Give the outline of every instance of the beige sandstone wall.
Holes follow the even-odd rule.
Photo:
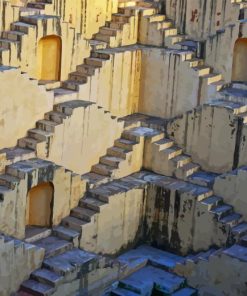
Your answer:
[[[100,157],[106,154],[106,150],[114,144],[114,141],[120,137],[123,127],[123,123],[119,123],[116,119],[112,119],[111,113],[108,113],[103,109],[95,104],[93,104],[86,107],[81,107],[74,109],[73,113],[64,120],[62,124],[56,126],[52,137],[49,142],[48,153],[48,160],[52,161],[69,169],[76,173],[83,174],[89,172],[91,168],[91,166],[98,163]]]
[[[164,49],[154,48],[147,48],[142,50],[142,59],[141,82],[140,89],[139,112],[164,118],[170,118],[189,110],[197,105],[197,98],[199,86],[199,78],[195,71],[190,68],[188,63],[184,61],[185,57],[175,52]]]
[[[78,98],[94,102],[108,110],[115,116],[124,116],[133,113],[138,112],[138,106],[140,87],[140,76],[142,61],[141,56],[142,58],[141,49],[137,46],[120,49],[114,49],[104,52],[109,55],[109,60],[105,60],[102,67],[96,71],[95,75],[91,77],[87,84],[80,86]]]
[[[31,272],[38,268],[40,268],[44,257],[45,250],[32,245],[28,244],[15,240],[11,239],[7,241],[3,241],[8,238],[0,235],[0,258],[1,262],[0,267],[0,296],[8,296],[12,293],[18,290],[19,286],[23,281],[28,279]]]
[[[89,45],[86,40],[92,38],[92,35],[98,32],[99,28],[104,25],[106,21],[111,19],[111,14],[117,11],[117,0],[100,0],[96,1],[78,0],[62,1],[53,1],[53,4],[46,6],[46,10],[42,13],[49,15],[58,15],[62,20],[51,19],[38,21],[37,26],[28,29],[28,34],[21,37],[21,43],[17,46],[11,46],[11,55],[3,60],[3,65],[20,66],[23,71],[27,71],[30,77],[38,78],[38,65],[40,58],[38,54],[38,43],[41,38],[46,36],[53,35],[60,36],[62,40],[61,80],[67,79],[70,72],[75,71],[76,65],[82,63],[84,58],[89,56]],[[0,13],[2,16],[2,21],[0,27],[1,31],[10,30],[11,23],[19,20],[20,7],[11,5],[23,5],[22,1],[12,2],[0,0]]]
[[[203,106],[185,114],[182,117],[175,120],[168,125],[168,134],[174,139],[177,144],[183,148],[186,152],[192,156],[193,160],[201,165],[203,169],[218,173],[222,173],[232,169],[234,162],[234,154],[236,142],[238,123],[234,114],[226,108],[218,106],[203,105]]]
[[[62,218],[70,214],[70,209],[75,207],[84,193],[86,184],[80,180],[79,176],[72,174],[72,172],[48,162],[44,162],[40,160],[36,160],[23,163],[16,163],[15,165],[8,169],[8,173],[22,179],[16,181],[16,185],[11,189],[6,190],[0,187],[1,198],[0,207],[0,231],[19,238],[23,239],[25,236],[26,216],[28,207],[27,202],[28,191],[32,188],[44,182],[51,182],[54,187],[53,213],[52,220],[53,225],[59,224]],[[24,171],[26,167],[30,170],[28,174]]]
[[[176,267],[175,272],[178,274],[186,277],[190,286],[200,289],[200,295],[205,296],[209,295],[226,296],[245,296],[247,292],[246,285],[246,280],[245,276],[246,270],[246,262],[230,257],[225,254],[221,254],[221,255],[209,257],[209,261],[198,260],[200,261],[196,264],[192,263],[187,263],[185,267],[181,266]]]
[[[37,85],[37,82],[29,79],[26,74],[21,74],[19,70],[0,67],[0,82],[1,86],[0,91],[0,103],[1,107],[0,114],[0,149],[16,145],[18,139],[26,135],[27,130],[35,126],[36,121],[43,118],[45,112],[52,110],[53,102],[53,98],[51,93],[47,93],[43,87]]]
[[[166,3],[165,7],[166,13],[171,19],[175,21],[176,25],[180,28],[181,33],[185,33],[192,37],[196,39],[204,39],[211,35],[215,35],[217,31],[225,28],[228,24],[232,24],[237,22],[239,14],[239,5],[234,5],[232,1],[218,0],[205,0],[201,1],[193,0],[162,0]]]
[[[246,220],[247,218],[247,201],[246,197],[247,187],[246,181],[247,173],[246,167],[244,167],[230,173],[217,177],[214,186],[215,195],[216,194],[223,197],[225,202],[234,206],[235,211],[243,215],[244,220]]]
[[[83,226],[83,234],[80,243],[80,247],[86,250],[93,252],[113,255],[128,247],[130,247],[136,244],[142,236],[143,232],[143,223],[145,215],[145,205],[146,197],[144,189],[135,188],[126,191],[124,189],[108,197],[108,204],[101,208],[100,213],[93,216],[91,222]]]

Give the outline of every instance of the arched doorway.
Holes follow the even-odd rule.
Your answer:
[[[60,80],[61,60],[61,39],[59,36],[51,35],[40,39],[38,43],[38,79],[46,81],[49,80],[49,81]]]
[[[247,38],[239,38],[236,42],[234,48],[233,58],[232,75],[232,81],[241,82],[247,82]]]
[[[26,219],[26,225],[28,226],[51,227],[52,225],[52,212],[53,204],[54,188],[52,184],[48,182],[46,183],[42,183],[30,189],[27,196]]]

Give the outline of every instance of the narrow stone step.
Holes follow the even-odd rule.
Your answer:
[[[118,30],[116,29],[111,28],[107,27],[101,27],[99,30],[100,34],[112,36],[117,36]]]
[[[101,50],[106,49],[108,44],[106,42],[97,40],[91,40],[93,39],[89,40],[89,43],[92,49],[92,51]]]
[[[35,29],[36,27],[34,25],[28,24],[24,22],[15,22],[11,24],[11,26],[12,30],[22,32],[28,34],[30,29]]]
[[[42,142],[39,140],[28,137],[25,137],[18,140],[18,146],[21,148],[28,148],[34,150],[36,150],[38,143]]]
[[[81,176],[82,181],[83,180],[86,180],[88,183],[90,187],[106,183],[107,182],[111,179],[110,178],[102,175],[90,172],[90,173],[85,174]]]
[[[101,211],[101,207],[105,206],[106,205],[108,204],[106,203],[101,201],[95,198],[91,197],[85,197],[87,198],[82,198],[80,201],[79,205],[81,206],[99,213]]]
[[[167,159],[168,160],[169,160],[177,156],[181,155],[183,151],[182,150],[182,149],[176,146],[171,146],[173,147],[161,150],[162,153],[165,154],[165,155]]]
[[[191,157],[187,155],[181,154],[183,155],[180,155],[176,157],[173,158],[172,161],[174,163],[174,167],[177,168],[183,167],[185,165],[191,162]]]
[[[209,69],[211,68],[206,66],[202,65],[204,66],[199,66],[192,68],[193,70],[197,72],[198,76],[202,76],[210,74],[211,69]]]
[[[185,179],[187,178],[194,173],[200,169],[200,165],[197,164],[192,162],[190,162],[186,164],[178,169],[175,174],[178,178]]]
[[[98,58],[106,61],[110,59],[111,58],[111,54],[110,53],[98,50],[99,51],[95,51],[91,52],[91,57],[94,58]],[[99,67],[91,65],[85,65],[88,67],[94,67],[92,68],[96,69]]]
[[[136,296],[141,295],[134,292],[121,288],[116,288],[118,289],[113,290],[111,293],[112,296]]]
[[[207,172],[199,170],[200,171],[195,172],[195,173],[188,177],[188,181],[194,184],[201,186],[210,187],[208,188],[213,188],[213,187],[216,177],[219,175],[214,173],[208,172]]]
[[[100,69],[98,68],[100,67],[93,65],[81,64],[83,65],[78,65],[76,68],[77,72],[88,76],[93,76],[95,73],[96,69]]]
[[[218,196],[211,196],[201,201],[201,204],[205,205],[209,211],[218,206],[223,202],[223,198],[222,198]]]
[[[67,115],[61,112],[52,111],[45,114],[45,119],[51,121],[56,122],[54,123],[62,124],[64,119],[68,118],[67,117]]]
[[[62,221],[62,225],[68,228],[70,228],[77,231],[81,233],[81,232],[83,225],[87,224],[89,222],[70,216],[63,218]]]
[[[91,222],[92,217],[98,212],[96,212],[90,209],[79,207],[77,207],[71,210],[71,214],[69,214],[73,217],[84,220],[84,221]]]
[[[184,285],[185,279],[160,269],[151,266],[147,266],[132,274],[126,278],[120,281],[119,286],[121,287],[137,293],[141,295],[151,295],[155,283],[155,290],[161,294],[170,294],[176,291]]]
[[[208,84],[210,84],[220,81],[222,79],[222,75],[221,74],[217,74],[211,73],[213,74],[208,74],[200,77],[204,78],[202,79],[206,79]]]
[[[63,82],[62,83],[62,88],[73,91],[77,91],[75,92],[79,91],[80,85],[84,84],[83,83],[74,81],[72,80],[67,80]]]
[[[54,133],[38,129],[30,129],[32,130],[28,130],[28,136],[31,138],[35,139],[39,141],[45,141],[49,139],[53,134]]]
[[[55,130],[55,128],[58,124],[56,122],[47,120],[39,120],[36,124],[37,129],[38,129],[49,132],[53,133]]]
[[[21,289],[28,292],[32,293],[33,295],[42,296],[48,296],[52,295],[55,291],[55,288],[51,286],[46,284],[40,283],[34,280],[26,280],[28,281],[24,281],[21,285]]]
[[[77,248],[74,248],[74,249],[54,257],[49,258],[45,259],[43,263],[44,267],[60,275],[65,276],[70,274],[74,272],[85,271],[92,272],[97,265],[99,261],[99,259],[98,255],[81,250]]]
[[[118,168],[119,166],[119,164],[122,160],[123,162],[123,159],[118,157],[110,156],[105,156],[100,158],[100,163],[106,165],[110,166],[114,168]]]
[[[137,144],[137,142],[125,139],[119,138],[121,139],[119,139],[114,142],[114,146],[127,150],[131,151],[132,149],[133,151],[133,146]]]
[[[7,39],[13,41],[21,41],[23,36],[26,35],[24,32],[16,31],[6,31],[2,33],[2,37],[3,39]]]
[[[244,222],[240,224],[235,226],[235,227],[232,228],[232,232],[236,239],[237,240],[246,234],[247,234],[247,223],[245,222]]]
[[[193,58],[192,59],[187,61],[188,62],[190,67],[193,68],[193,67],[202,66],[204,64],[204,60],[203,59]]]
[[[92,167],[91,172],[101,175],[108,177],[111,177],[113,173],[114,167],[109,166],[109,165],[102,164],[98,164],[93,166]]]
[[[54,227],[53,230],[53,234],[60,238],[64,240],[66,240],[73,243],[73,244],[75,247],[78,243],[78,239],[80,235],[80,233],[78,231],[64,227],[60,225],[61,226]]]
[[[38,282],[42,284],[48,285],[53,287],[57,287],[61,282],[63,279],[63,277],[53,272],[48,270],[48,269],[43,268],[41,269],[35,270],[35,271],[31,273],[31,279],[33,279]]]
[[[118,147],[112,147],[107,149],[107,155],[116,157],[124,159],[126,159],[127,155],[127,154],[131,152],[131,150],[125,149]]]
[[[0,150],[0,154],[5,153],[6,153],[6,156],[7,160],[11,160],[14,162],[15,162],[28,159],[33,158],[35,157],[35,153],[33,150],[25,148],[23,148],[16,146],[17,147],[8,148]]]
[[[12,190],[14,190],[16,187],[18,183],[19,185],[20,180],[19,178],[12,176],[8,174],[2,174],[4,175],[0,175],[0,186],[5,186]]]
[[[69,80],[72,81],[73,81],[84,84],[87,83],[88,79],[88,74],[83,74],[79,72],[73,72],[69,74]]]
[[[172,140],[164,138],[165,139],[162,139],[156,142],[154,142],[154,145],[158,147],[159,151],[170,148],[174,145],[174,142]]]
[[[84,60],[86,65],[90,65],[98,67],[102,67],[103,66],[103,62],[105,62],[105,60],[104,59],[96,58],[88,57],[90,58],[87,58]]]
[[[243,262],[247,262],[247,248],[243,246],[236,244],[235,244],[229,248],[222,251],[223,254],[231,257],[241,261]]]
[[[148,19],[150,23],[155,22],[160,22],[165,20],[166,18],[166,16],[162,14],[155,14],[153,15],[144,17]]]
[[[231,213],[232,213],[233,207],[231,205],[223,204],[224,205],[220,205],[210,211],[211,213],[216,214],[214,215],[218,217],[218,221],[219,220],[228,215]]]
[[[48,237],[35,242],[36,243],[32,243],[37,246],[45,249],[45,256],[46,258],[60,254],[73,248],[73,244],[65,240],[63,240],[55,236],[50,236]]]
[[[231,227],[233,227],[237,225],[241,222],[242,217],[243,216],[237,213],[233,213],[231,214],[230,214],[220,219],[219,222],[221,222],[221,223],[229,225]]]

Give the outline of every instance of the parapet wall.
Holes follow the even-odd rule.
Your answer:
[[[231,2],[233,1],[219,0],[205,0],[201,1],[193,0],[163,0],[165,3],[165,11],[168,17],[175,21],[176,25],[179,29],[181,33],[187,34],[194,39],[200,40],[205,39],[212,35],[215,35],[217,31],[224,30],[227,25],[236,23],[238,19],[240,10],[240,6]]]
[[[29,278],[30,273],[41,266],[44,256],[45,250],[30,244],[24,243],[20,241],[5,237],[6,236],[0,236],[0,257],[1,261],[0,268],[0,296],[8,296],[19,288],[19,285],[25,280]]]

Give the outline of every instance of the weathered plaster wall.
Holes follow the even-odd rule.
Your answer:
[[[115,254],[128,247],[135,245],[143,235],[143,223],[145,215],[145,203],[146,199],[145,190],[142,188],[135,188],[128,190],[124,190],[124,186],[120,191],[108,197],[108,203],[101,209],[100,213],[93,216],[91,222],[87,224],[83,227],[83,234],[80,243],[80,247],[86,250],[93,252],[105,254]]]
[[[1,262],[0,267],[0,296],[8,296],[12,293],[18,290],[19,286],[24,280],[28,279],[31,272],[36,269],[41,267],[42,262],[44,257],[45,250],[37,247],[33,245],[28,244],[15,240],[2,236],[0,236],[0,258]]]
[[[200,289],[200,295],[204,296],[208,295],[227,296],[237,295],[240,296],[245,296],[247,292],[246,285],[246,280],[245,276],[246,270],[246,262],[231,257],[225,254],[221,254],[217,256],[211,256],[208,261],[201,260],[197,263],[188,263],[184,266],[180,265],[175,269],[175,272],[180,275],[186,277],[190,286]]]
[[[47,93],[43,87],[37,85],[37,82],[29,79],[25,74],[21,74],[19,70],[0,67],[0,82],[1,86],[0,91],[0,103],[1,107],[0,112],[0,149],[16,145],[18,138],[25,136],[28,129],[34,127],[36,121],[43,118],[45,112],[52,110],[53,102],[53,98],[51,93]]]
[[[123,128],[123,124],[118,122],[117,119],[112,119],[111,114],[106,112],[106,111],[95,104],[76,108],[71,115],[64,119],[62,124],[55,126],[53,135],[50,140],[47,154],[48,154],[47,159],[65,167],[77,173],[81,174],[89,172],[92,165],[99,163],[99,158],[105,154],[107,149],[113,145],[115,140],[119,138]]]
[[[203,105],[203,106],[185,114],[181,117],[168,124],[168,134],[174,139],[177,144],[183,148],[186,152],[192,156],[193,160],[201,165],[203,169],[218,173],[223,173],[232,169],[234,165],[234,156],[237,140],[238,120],[231,110],[220,106]]]
[[[25,238],[26,214],[26,210],[28,209],[27,200],[28,191],[33,187],[45,182],[51,182],[54,187],[54,193],[52,214],[52,221],[53,225],[59,224],[62,218],[66,216],[70,213],[70,209],[76,206],[85,191],[85,182],[82,182],[79,176],[74,174],[70,171],[66,170],[62,167],[58,167],[52,163],[35,159],[36,160],[28,161],[23,163],[19,162],[7,168],[7,172],[13,176],[18,177],[14,184],[15,185],[6,191],[6,187],[0,187],[1,196],[0,209],[0,230],[8,235],[12,235],[21,239]],[[24,170],[27,169],[28,173]]]
[[[243,215],[244,220],[246,220],[247,218],[247,200],[246,196],[247,188],[246,180],[247,176],[247,172],[246,167],[242,167],[242,168],[236,170],[231,173],[226,174],[222,175],[217,178],[216,179],[214,186],[214,192],[218,195],[223,197],[225,202],[234,206],[235,211]]]
[[[138,106],[140,87],[140,78],[142,59],[141,49],[137,46],[127,48],[119,49],[114,49],[104,52],[109,55],[109,60],[105,60],[101,68],[96,71],[95,75],[92,76],[88,83],[80,86],[79,94],[78,96],[80,99],[89,100],[94,102],[108,110],[115,116],[123,116],[138,112]]]
[[[65,80],[70,72],[75,71],[76,65],[80,64],[85,57],[89,56],[89,45],[86,40],[92,38],[92,35],[98,32],[99,28],[104,25],[106,21],[111,19],[112,13],[117,12],[117,0],[99,0],[95,1],[81,0],[71,0],[69,1],[55,1],[51,4],[46,4],[44,14],[58,16],[58,18],[45,18],[37,21],[33,20],[33,27],[27,28],[26,35],[20,36],[21,42],[18,44],[13,44],[9,53],[5,52],[2,61],[4,65],[21,66],[22,71],[27,71],[29,75],[34,78],[38,78],[37,72],[39,59],[37,51],[38,41],[43,37],[50,35],[56,35],[61,37],[62,41],[61,80]],[[23,1],[12,2],[0,0],[0,12],[2,19],[0,26],[0,31],[6,31],[11,29],[11,23],[20,20],[20,7],[11,5],[18,5],[23,6]]]
[[[230,25],[225,27],[224,31],[220,31],[213,35],[208,38],[205,45],[205,59],[207,64],[213,67],[217,72],[222,74],[226,82],[231,82],[232,76],[232,71],[234,51],[234,46],[236,41],[239,37],[239,23],[234,24],[236,25],[230,26]]]
[[[239,15],[239,10],[240,6],[232,3],[232,1],[224,0],[205,0],[201,1],[193,0],[163,0],[165,3],[165,11],[169,18],[175,21],[176,25],[180,28],[181,33],[185,33],[192,37],[196,39],[204,39],[211,35],[215,35],[216,31],[224,29],[226,25],[236,23],[238,19]]]
[[[199,78],[196,72],[189,67],[189,63],[185,61],[185,56],[169,50],[156,48],[147,48],[142,50],[142,63],[139,108],[139,112],[164,118],[170,118],[189,110],[197,105],[197,99],[199,87]]]

